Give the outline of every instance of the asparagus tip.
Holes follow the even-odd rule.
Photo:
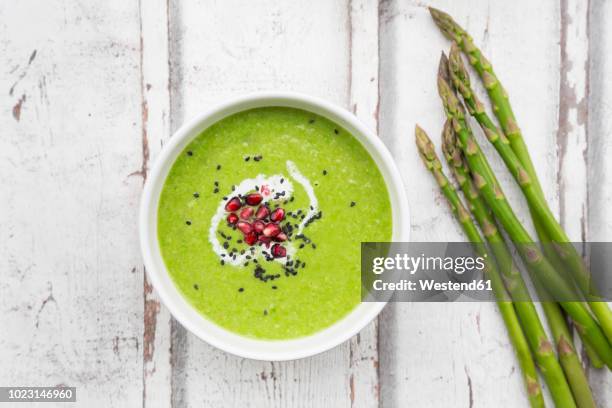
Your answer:
[[[415,127],[415,141],[418,149],[421,156],[425,162],[430,162],[435,161],[436,157],[432,142],[431,141],[424,130],[417,124]]]
[[[436,23],[437,24],[439,24],[445,16],[449,15],[439,9],[429,6],[428,9],[430,13],[430,14]]]
[[[449,60],[448,65],[451,75],[453,79],[462,83],[469,87],[470,85],[469,76],[466,69],[461,56],[461,52],[456,42],[453,41],[449,54]]]
[[[422,146],[427,143],[428,139],[426,132],[417,124],[415,126],[415,139],[418,146],[420,150]]]
[[[441,52],[441,54],[438,67],[438,76],[444,80],[444,81],[448,82],[450,75],[449,76],[448,63],[448,58],[444,52]]]
[[[453,32],[453,27],[457,24],[453,20],[451,16],[441,10],[432,7],[428,7],[431,16],[435,23],[440,29],[444,35],[451,39],[454,37]]]

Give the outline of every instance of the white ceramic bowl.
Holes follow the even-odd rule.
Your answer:
[[[331,326],[310,336],[288,340],[259,340],[245,337],[229,331],[217,325],[200,314],[186,301],[172,281],[162,259],[157,238],[157,215],[159,198],[167,175],[177,157],[186,146],[207,127],[232,114],[257,107],[282,106],[302,109],[323,116],[340,125],[360,141],[378,165],[388,188],[392,209],[394,241],[408,241],[410,228],[407,200],[400,175],[389,152],[380,140],[352,114],[328,102],[309,96],[293,93],[256,93],[225,102],[184,124],[164,147],[148,176],[141,200],[140,211],[140,237],[142,254],[149,278],[164,304],[181,324],[201,339],[218,348],[238,356],[261,360],[277,361],[297,359],[314,355],[333,348],[356,334],[377,316],[386,303],[362,303],[345,317]]]

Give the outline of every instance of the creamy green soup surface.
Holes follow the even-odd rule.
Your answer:
[[[237,334],[260,339],[290,339],[309,335],[328,327],[345,316],[360,303],[360,243],[366,241],[390,241],[392,232],[392,217],[389,196],[383,178],[374,162],[362,145],[347,131],[325,118],[303,110],[281,107],[269,107],[249,110],[227,117],[205,130],[188,145],[173,165],[161,193],[158,215],[158,237],[162,256],[173,281],[190,304],[209,320]]]

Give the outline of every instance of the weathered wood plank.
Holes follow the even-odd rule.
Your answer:
[[[320,96],[344,106],[353,104],[370,125],[375,124],[369,95],[377,93],[376,80],[366,86],[351,86],[355,80],[376,72],[376,61],[372,59],[359,69],[351,70],[351,50],[372,49],[366,30],[376,29],[376,2],[333,2],[325,1],[280,3],[272,1],[256,4],[232,1],[225,3],[185,1],[171,3],[170,18],[170,37],[172,109],[172,126],[176,127],[187,118],[225,98],[257,90],[293,90]],[[360,341],[348,343],[313,358],[283,363],[271,363],[240,359],[210,347],[176,325],[173,340],[173,402],[177,405],[284,406],[376,406],[375,328],[369,328]],[[362,55],[353,55],[358,61],[362,61]],[[354,388],[351,394],[351,375]]]
[[[147,174],[149,163],[154,161],[164,142],[170,137],[170,125],[169,121],[170,109],[168,35],[168,5],[166,0],[139,1],[140,59],[141,126],[142,160],[139,174],[145,181]],[[143,322],[144,326],[143,339],[143,378],[142,407],[167,407],[171,405],[171,316],[159,299],[145,275],[143,285],[144,309]]]
[[[586,88],[589,93],[588,106],[588,126],[587,130],[588,140],[588,204],[587,237],[589,241],[611,241],[612,233],[612,216],[609,211],[612,206],[612,163],[609,158],[612,154],[612,86],[612,28],[610,24],[612,17],[612,3],[604,0],[590,0],[589,4],[590,8],[587,22],[588,28],[589,50],[589,74]],[[588,374],[597,403],[602,407],[612,405],[612,374],[607,370],[596,370],[591,368]]]
[[[377,132],[378,122],[378,71],[379,67],[378,58],[378,0],[350,0],[348,17],[349,27],[349,74],[350,78],[349,89],[349,106],[351,110],[361,120],[373,130]],[[351,407],[379,407],[379,389],[378,318],[350,340],[349,385]]]
[[[381,320],[380,349],[381,359],[382,405],[386,407],[419,405],[438,406],[525,406],[524,389],[512,349],[495,304],[479,304],[396,304],[386,309]],[[429,241],[464,240],[450,214],[433,181],[419,162],[413,140],[415,121],[429,131],[437,143],[444,118],[436,91],[435,75],[440,51],[448,49],[450,44],[437,30],[423,4],[411,2],[389,1],[381,4],[381,89],[380,122],[381,136],[393,152],[405,179],[411,207],[414,240]],[[508,91],[531,152],[538,158],[536,165],[548,197],[556,208],[558,201],[556,185],[556,146],[554,137],[557,125],[558,99],[558,7],[554,2],[470,2],[432,1],[431,5],[447,10],[469,31],[491,61]],[[530,225],[528,211],[512,178],[488,143],[479,135],[482,145],[499,177],[510,200],[522,219]],[[525,18],[525,10],[538,18]]]
[[[77,387],[79,404],[90,407],[121,407],[142,405],[142,273],[135,222],[142,180],[128,175],[141,167],[140,119],[138,6],[135,2],[113,1],[104,2],[52,1],[3,2],[0,6],[1,66],[0,87],[2,104],[0,150],[0,275],[0,340],[0,384],[49,386],[64,384]]]
[[[559,122],[557,135],[558,153],[558,182],[560,190],[560,221],[572,241],[584,241],[588,233],[587,226],[587,184],[587,150],[588,136],[587,132],[588,118],[588,82],[589,68],[588,1],[561,0],[560,13],[561,34],[560,39],[560,58],[561,62],[559,106]]]

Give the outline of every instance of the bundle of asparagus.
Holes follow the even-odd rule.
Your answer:
[[[465,209],[457,192],[444,174],[432,143],[421,128],[416,127],[416,141],[422,160],[432,173],[469,240],[480,255],[491,251],[494,262],[487,263],[487,272],[503,318],[516,351],[526,384],[529,401],[532,406],[543,406],[544,402],[535,368],[534,359],[551,393],[555,405],[561,407],[594,407],[595,403],[585,374],[575,349],[562,309],[568,314],[581,337],[593,366],[612,368],[612,314],[607,305],[590,286],[590,275],[581,257],[575,250],[547,204],[533,165],[507,96],[491,65],[474,44],[472,38],[447,13],[430,8],[432,17],[445,36],[454,41],[448,58],[442,53],[437,80],[438,90],[447,118],[442,135],[442,151],[468,205],[469,211]],[[464,104],[470,115],[474,117],[516,180],[528,203],[535,228],[543,248],[538,246],[516,216],[484,154],[481,150],[466,119]],[[529,274],[540,300],[554,340],[554,348],[544,329],[519,270],[514,263],[509,246],[500,232],[500,227],[505,230],[509,239],[516,248]],[[465,54],[485,86],[494,113],[502,128],[497,127],[471,88],[469,75],[463,63],[461,52]],[[472,219],[472,215],[480,227],[484,240]],[[587,303],[578,301],[582,295]]]

